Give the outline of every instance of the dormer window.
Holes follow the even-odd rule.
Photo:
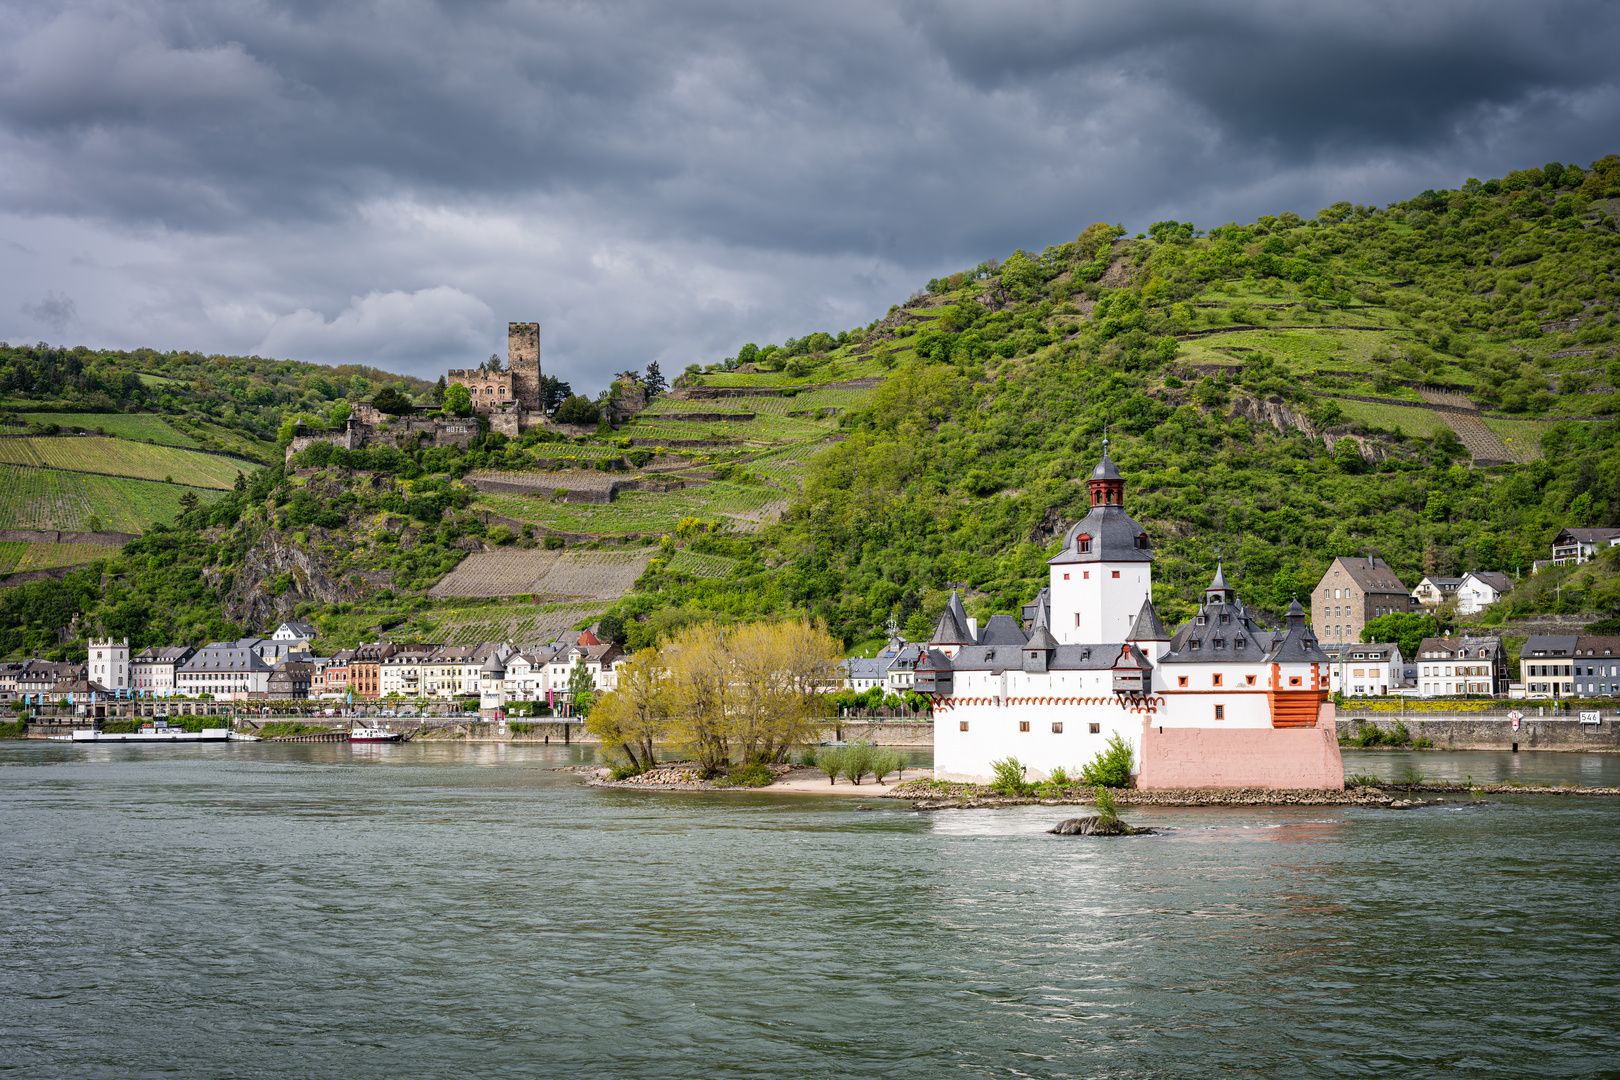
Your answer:
[[[1206,624],[1207,618],[1203,615],[1199,615],[1195,617],[1195,625],[1202,626]]]
[[[1216,637],[1213,641],[1213,647],[1217,649],[1223,649],[1225,646],[1225,639]]]
[[[1189,642],[1189,648],[1195,651],[1201,648],[1201,642],[1196,639]]]
[[[1082,534],[1077,537],[1076,544],[1076,550],[1081,553],[1089,553],[1091,549],[1091,537],[1086,534]]]
[[[1240,649],[1245,646],[1245,638],[1242,636],[1238,636],[1234,642],[1234,647]]]
[[[1139,534],[1136,538],[1136,547],[1139,549],[1147,549],[1148,545],[1148,537],[1144,534]]]
[[[1230,615],[1224,613],[1219,616],[1219,620],[1222,625],[1227,625],[1230,621]]]

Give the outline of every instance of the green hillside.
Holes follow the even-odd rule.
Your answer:
[[[607,627],[637,646],[698,617],[742,619],[809,610],[854,646],[894,623],[923,635],[956,584],[975,616],[1015,611],[1039,589],[1064,524],[1085,513],[1083,484],[1105,437],[1130,484],[1129,507],[1156,538],[1156,599],[1170,620],[1189,612],[1219,557],[1250,602],[1276,611],[1308,590],[1334,555],[1380,553],[1406,578],[1473,568],[1526,572],[1561,526],[1620,522],[1616,325],[1620,155],[1583,169],[1551,163],[1379,208],[1338,203],[1307,219],[1290,212],[1203,230],[1168,220],[1132,237],[1102,222],[1040,252],[1017,251],[940,278],[865,327],[814,333],[688,369],[634,421],[576,438],[537,430],[516,441],[485,434],[471,448],[308,449],[288,472],[269,454],[270,466],[92,568],[0,596],[1,648],[45,648],[73,611],[141,642],[214,635],[296,612],[343,641],[386,630],[463,638],[499,623],[518,635],[550,633],[559,619],[611,614]],[[227,372],[212,359],[132,364],[128,356],[95,361],[110,370],[137,369],[141,406],[189,436],[235,432],[261,442],[297,410],[316,417],[378,388],[371,375],[339,380],[327,369],[265,361]],[[1551,589],[1528,585],[1498,612],[1611,609],[1620,595],[1602,566]],[[205,409],[167,413],[175,382],[204,390]],[[646,568],[627,594],[625,567]],[[604,558],[548,559],[563,550]]]

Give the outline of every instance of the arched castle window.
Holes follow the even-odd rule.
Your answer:
[[[1091,537],[1087,534],[1082,534],[1077,537],[1076,544],[1077,551],[1081,553],[1089,553],[1091,549]]]

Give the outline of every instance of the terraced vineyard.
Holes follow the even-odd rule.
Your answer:
[[[122,550],[118,545],[40,543],[26,544],[28,550],[16,563],[13,570],[18,572],[84,564],[116,556]]]
[[[1484,425],[1492,431],[1502,442],[1511,458],[1521,462],[1533,461],[1542,457],[1540,438],[1547,427],[1545,423],[1532,420],[1505,419],[1487,416],[1481,418]]]
[[[1397,426],[1407,435],[1428,437],[1436,427],[1446,424],[1444,418],[1436,411],[1417,405],[1411,406],[1340,399],[1336,399],[1348,419],[1387,431],[1393,431]]]
[[[563,599],[613,600],[624,594],[643,573],[651,557],[651,549],[630,552],[558,551],[510,548],[470,555],[429,590],[431,596],[501,596],[530,595]]]
[[[256,468],[253,464],[177,448],[98,437],[43,437],[22,439],[0,439],[0,463],[160,481],[171,478],[174,483],[203,488],[225,489],[232,486],[238,472],[247,473]]]
[[[220,496],[217,489],[189,489],[177,484],[168,484],[34,468],[0,468],[0,528],[69,531],[91,531],[91,518],[97,518],[104,531],[141,533],[154,521],[171,522],[180,510],[179,499],[186,490],[192,490],[206,503]]]
[[[781,499],[781,493],[767,488],[716,482],[672,492],[622,492],[613,503],[602,505],[542,501],[518,495],[482,494],[475,506],[521,521],[532,522],[563,532],[610,536],[630,534],[656,536],[674,532],[680,521],[686,517],[727,521],[746,531],[757,527],[762,512]]]
[[[686,549],[676,550],[668,563],[668,569],[673,572],[689,574],[700,577],[723,578],[729,576],[742,561],[722,556],[694,553]]]
[[[29,544],[25,542],[0,542],[0,574],[8,574],[14,570],[18,561],[26,554]]]
[[[153,414],[117,414],[32,412],[19,415],[19,419],[38,424],[54,423],[61,426],[93,431],[101,430],[107,434],[131,440],[196,449],[198,444],[194,439],[170,426],[163,417]]]
[[[436,609],[432,617],[435,639],[456,646],[470,646],[486,641],[508,641],[521,651],[549,642],[571,627],[599,613],[602,605],[546,604],[548,605],[522,604],[497,604]]]

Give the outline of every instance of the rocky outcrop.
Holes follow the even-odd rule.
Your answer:
[[[1064,835],[1111,836],[1152,835],[1155,830],[1148,828],[1139,828],[1133,827],[1116,818],[1110,818],[1094,815],[1085,817],[1066,819],[1047,831],[1052,834]]]
[[[259,625],[291,617],[300,602],[336,603],[357,600],[365,590],[364,586],[338,577],[336,571],[316,553],[292,543],[290,538],[272,529],[265,529],[235,572],[223,604],[228,619],[242,625]],[[222,583],[223,571],[211,570],[204,574],[210,585],[217,587]]]

